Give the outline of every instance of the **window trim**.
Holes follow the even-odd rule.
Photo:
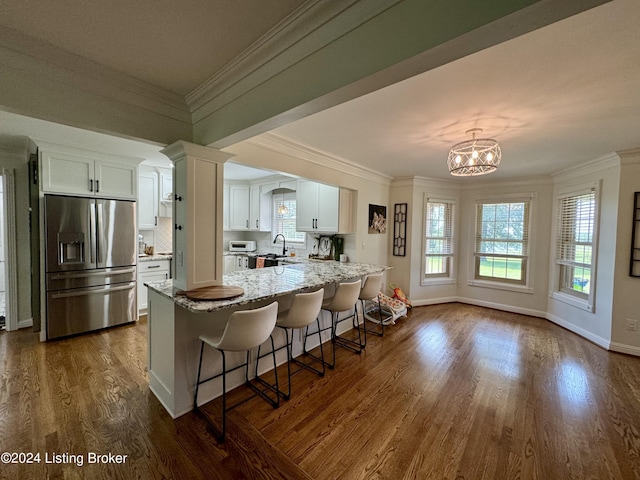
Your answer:
[[[537,193],[503,194],[493,195],[489,197],[479,197],[474,199],[475,213],[472,217],[471,230],[473,234],[470,240],[470,258],[474,260],[469,262],[469,272],[467,284],[473,286],[512,291],[522,293],[533,294],[534,290],[529,281],[533,276],[535,262],[532,258],[532,247],[536,231],[534,227]],[[512,203],[524,203],[528,203],[526,255],[511,255],[507,257],[524,259],[524,270],[523,281],[481,276],[476,276],[480,256],[496,256],[502,258],[506,255],[479,255],[476,251],[476,236],[478,221],[478,205],[483,204]]]
[[[421,278],[420,282],[421,286],[454,284],[457,283],[456,277],[457,265],[456,242],[456,220],[458,205],[458,197],[434,196],[430,196],[426,193],[424,196],[422,216],[423,217],[422,242]],[[451,253],[446,255],[441,255],[448,257],[447,273],[428,275],[425,273],[426,269],[427,253],[426,255],[427,245],[426,246],[427,238],[426,234],[427,226],[427,209],[429,203],[445,203],[450,205],[452,209],[451,214],[451,233],[450,237],[451,245]]]
[[[597,260],[599,237],[599,223],[601,204],[601,180],[558,189],[554,193],[554,214],[553,249],[551,259],[553,273],[551,298],[592,313],[595,313],[597,277]],[[560,206],[560,202],[563,198],[574,197],[590,193],[593,190],[595,204],[593,222],[593,229],[591,247],[591,287],[588,295],[580,294],[580,292],[574,292],[562,288],[561,282],[562,268],[565,264],[558,262],[558,245]]]

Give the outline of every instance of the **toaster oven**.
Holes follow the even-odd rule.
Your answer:
[[[231,252],[252,252],[256,250],[256,241],[250,241],[236,240],[229,242],[228,250]]]

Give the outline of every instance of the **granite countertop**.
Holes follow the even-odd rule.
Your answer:
[[[303,263],[284,265],[268,268],[244,270],[223,275],[223,284],[229,286],[238,286],[244,288],[244,295],[229,299],[212,301],[190,300],[173,286],[173,280],[150,282],[145,285],[162,295],[172,300],[178,305],[195,313],[216,311],[260,301],[309,289],[322,287],[326,285],[383,271],[391,267],[379,265],[356,263],[343,263],[332,261],[313,261],[306,259]]]
[[[138,262],[158,261],[159,260],[171,260],[172,258],[172,254],[159,254],[149,255],[143,254],[138,256]]]

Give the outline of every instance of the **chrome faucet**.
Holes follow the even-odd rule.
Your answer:
[[[277,241],[278,237],[282,237],[283,241],[283,250],[282,255],[285,256],[286,256],[286,250],[287,252],[286,245],[286,240],[283,234],[277,234],[274,239],[273,243],[275,244]]]

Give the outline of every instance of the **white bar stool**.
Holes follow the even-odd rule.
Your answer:
[[[330,368],[334,368],[336,363],[335,356],[335,346],[338,345],[355,353],[360,354],[366,345],[366,338],[363,340],[358,322],[356,311],[356,304],[361,288],[361,280],[349,283],[341,283],[337,286],[336,291],[334,296],[324,301],[321,309],[331,312],[332,363],[326,365]],[[337,335],[337,324],[350,318],[353,318],[353,327],[357,329],[358,333],[358,340],[348,339]],[[339,313],[353,310],[353,314],[343,319],[339,319]]]
[[[307,369],[322,377],[325,373],[325,365],[320,326],[319,317],[324,294],[324,288],[310,293],[300,293],[295,295],[289,309],[278,314],[278,318],[275,326],[281,328],[285,331],[286,340],[286,344],[276,350],[287,348],[287,360],[288,388],[287,393],[280,391],[281,396],[288,401],[291,395],[291,362],[302,367],[293,373],[295,374],[305,369]],[[305,329],[304,335],[303,350],[304,355],[310,357],[313,361],[306,363],[292,357],[293,329]],[[306,340],[309,335],[308,331],[309,327],[314,321],[316,322],[320,349],[320,358],[306,351]],[[318,361],[322,367],[321,370],[312,366],[312,363]]]
[[[366,277],[358,298],[360,301],[362,307],[363,323],[365,334],[365,344],[366,342],[366,333],[372,333],[378,336],[383,336],[384,332],[384,327],[383,316],[379,297],[378,295],[381,289],[383,278],[383,274],[381,271],[380,273],[372,274]],[[377,302],[380,323],[380,329],[371,329],[367,327],[367,318],[365,314],[366,301],[370,301]]]
[[[220,429],[205,416],[213,428],[216,437],[220,442],[224,441],[226,429],[226,413],[239,404],[226,408],[226,373],[245,367],[245,384],[267,401],[275,408],[279,406],[278,383],[276,365],[275,351],[273,351],[273,358],[275,378],[275,386],[267,385],[271,390],[275,390],[275,400],[271,399],[265,392],[259,389],[249,381],[248,370],[250,350],[260,345],[270,338],[273,350],[273,339],[271,335],[275,326],[278,310],[278,302],[274,302],[266,306],[250,310],[242,310],[233,312],[229,318],[222,335],[200,335],[201,348],[196,387],[194,398],[194,409],[198,410],[197,398],[200,385],[221,376],[223,388],[222,397],[222,428]],[[222,372],[204,380],[200,380],[203,355],[205,343],[222,353]],[[246,351],[246,362],[242,364],[227,370],[225,352],[239,352]]]

